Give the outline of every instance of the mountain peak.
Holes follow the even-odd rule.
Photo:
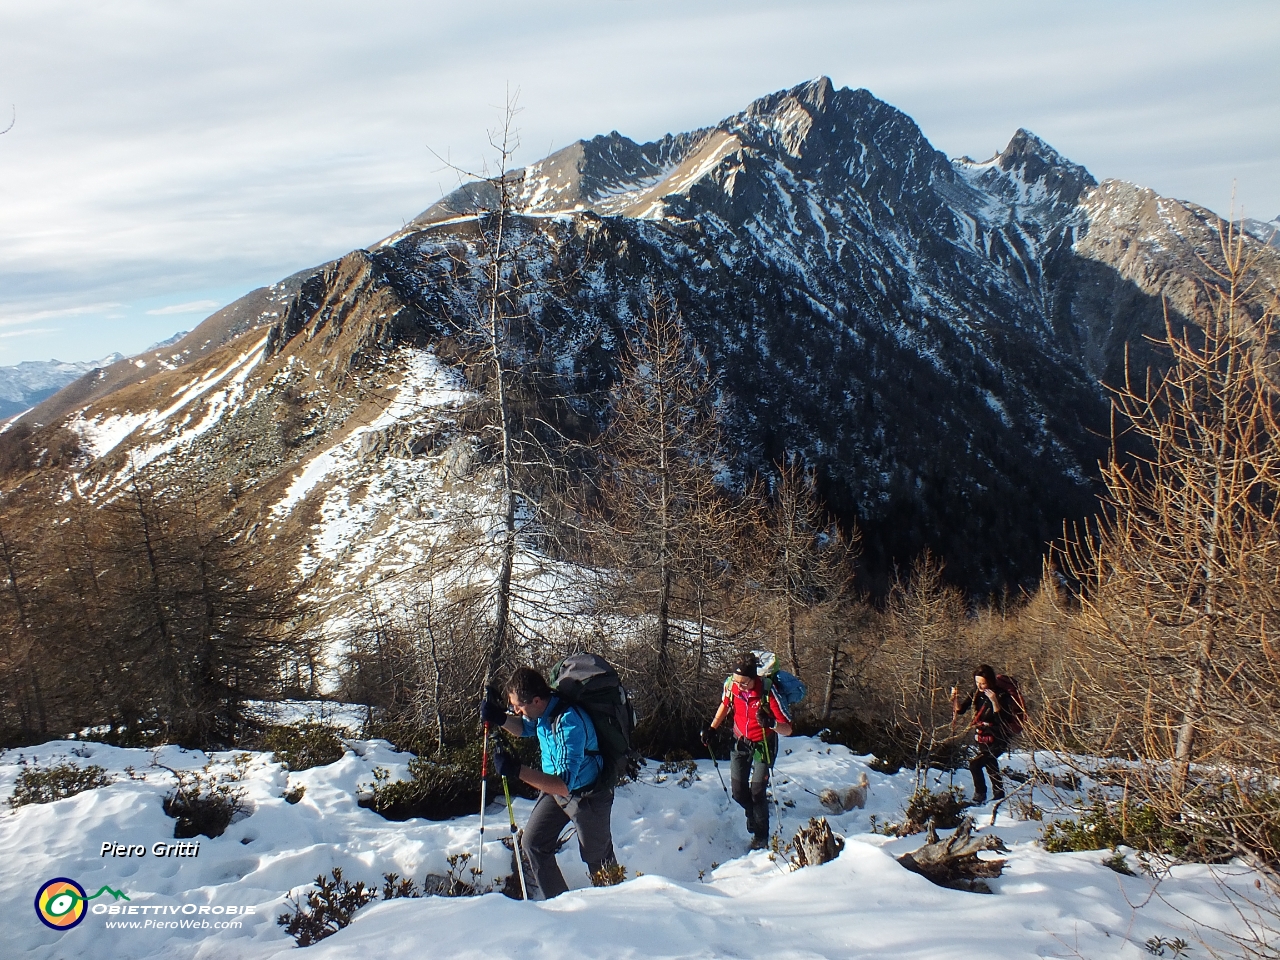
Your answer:
[[[823,114],[835,98],[835,90],[831,80],[824,75],[791,88],[765,95],[751,102],[743,112],[742,116],[752,119],[772,118],[786,113],[798,106],[817,114]]]
[[[1019,159],[1037,158],[1049,164],[1056,165],[1071,164],[1063,156],[1044,140],[1025,128],[1019,128],[1011,138],[1005,149],[998,156],[1002,166],[1006,169]]]
[[[6,419],[24,412],[85,375],[108,366],[124,357],[121,353],[113,353],[101,359],[87,362],[71,362],[54,359],[47,361],[25,361],[16,365],[0,367],[0,419]]]
[[[590,210],[602,215],[626,215],[647,219],[666,216],[685,204],[668,200],[684,196],[699,183],[709,179],[718,182],[714,192],[733,192],[746,156],[773,156],[807,177],[825,171],[844,183],[853,169],[869,163],[868,177],[901,168],[913,183],[877,184],[895,195],[924,191],[935,175],[951,176],[945,158],[935,150],[911,118],[864,89],[836,88],[829,77],[820,76],[796,86],[763,96],[717,125],[640,144],[616,131],[577,141],[511,175],[521,183],[516,207],[526,213],[545,213]],[[481,180],[461,186],[410,222],[408,230],[493,208],[497,199],[491,184]],[[908,156],[924,159],[907,163]],[[402,232],[382,242],[393,242]]]
[[[1096,186],[1097,182],[1087,169],[1067,159],[1045,141],[1024,128],[1019,128],[1015,133],[1004,150],[993,159],[1002,171],[1016,175],[1025,182],[1054,181],[1061,185],[1075,187],[1070,190],[1071,196],[1063,198],[1075,202],[1082,188]]]
[[[829,77],[819,76],[792,89],[789,94],[806,106],[811,106],[820,112],[824,111],[835,94],[835,88]]]
[[[1246,218],[1240,221],[1241,228],[1247,233],[1264,244],[1280,248],[1280,215],[1272,220],[1265,222],[1250,218]]]

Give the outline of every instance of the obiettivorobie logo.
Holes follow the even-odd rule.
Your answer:
[[[54,930],[66,930],[76,926],[82,921],[87,911],[87,902],[109,892],[116,900],[129,900],[129,896],[105,884],[93,895],[87,895],[83,887],[75,880],[60,877],[46,881],[38,890],[34,903],[36,912],[42,923]]]
[[[60,877],[46,881],[38,890],[34,904],[37,915],[44,925],[58,931],[68,930],[80,924],[87,914],[104,915],[104,929],[131,930],[237,930],[243,928],[245,918],[257,918],[257,905],[244,904],[178,903],[118,903],[132,899],[124,892],[105,885],[90,896],[76,880]],[[88,903],[109,892],[115,902]],[[145,900],[152,895],[144,892],[140,896]]]

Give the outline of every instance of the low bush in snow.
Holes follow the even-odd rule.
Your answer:
[[[591,882],[595,887],[613,886],[624,882],[627,876],[625,865],[615,862],[601,867],[590,875]]]
[[[298,946],[308,946],[337,932],[350,924],[357,910],[378,898],[377,888],[367,888],[362,880],[353,884],[344,878],[340,867],[333,867],[331,878],[327,879],[322,875],[315,877],[315,889],[309,890],[301,902],[295,897],[290,898],[292,909],[277,916],[277,923],[295,938]]]
[[[935,794],[926,787],[921,786],[912,794],[905,811],[905,820],[892,831],[899,836],[905,836],[924,831],[932,820],[933,827],[940,829],[950,829],[958,826],[967,808],[959,788],[952,788]]]
[[[339,730],[331,725],[307,721],[289,725],[268,727],[259,740],[260,749],[273,752],[277,761],[290,771],[300,771],[332,763],[344,756],[344,748]]]
[[[659,766],[654,779],[654,783],[664,783],[672,775],[678,775],[677,784],[683,788],[687,788],[700,779],[698,774],[697,763],[684,751],[672,751],[667,754],[664,760]]]
[[[341,867],[334,867],[328,880],[322,875],[315,877],[314,886],[300,901],[295,895],[289,898],[291,909],[277,916],[277,921],[296,941],[299,946],[308,946],[337,932],[351,923],[357,910],[380,897],[377,889],[360,881],[353,883],[345,879]],[[420,887],[414,880],[391,873],[383,874],[382,900],[430,896],[460,897],[473,895],[477,892],[474,886],[460,878],[471,858],[469,852],[447,856],[448,876],[428,874]]]
[[[1051,852],[1085,851],[1107,849],[1115,850],[1119,845],[1126,845],[1145,852],[1161,854],[1181,859],[1187,855],[1192,839],[1186,832],[1164,823],[1154,807],[1143,804],[1129,804],[1098,799],[1086,810],[1082,810],[1078,819],[1066,819],[1047,823],[1040,836],[1044,847]]]
[[[373,810],[389,820],[404,820],[413,817],[440,820],[477,811],[480,791],[481,743],[475,742],[446,752],[439,761],[415,756],[408,764],[409,779],[391,780],[389,771],[380,767],[374,769],[374,783],[368,787],[369,796],[360,800],[360,805]],[[508,745],[524,764],[537,763],[537,747],[534,738],[521,738]],[[536,796],[535,792],[520,780],[508,783],[513,795]],[[501,796],[501,785],[496,781],[490,781],[489,797]]]
[[[379,766],[373,770],[374,781],[369,797],[359,802],[390,820],[403,820],[414,816],[441,821],[473,810],[478,804],[480,778],[478,769],[469,770],[455,763],[437,762],[415,757],[409,763],[409,780],[391,780],[389,771]]]
[[[174,837],[180,839],[202,835],[212,839],[222,835],[234,817],[245,810],[245,789],[242,784],[250,758],[250,754],[238,754],[230,770],[215,773],[212,759],[197,771],[167,769],[178,780],[175,788],[163,801],[164,812],[176,820]]]
[[[17,779],[14,791],[8,802],[13,809],[28,804],[49,803],[114,783],[115,778],[99,765],[81,767],[69,762],[55,763],[45,768],[21,759],[22,770]]]

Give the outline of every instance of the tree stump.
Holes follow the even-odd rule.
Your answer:
[[[980,851],[1009,852],[1000,837],[993,835],[972,837],[973,819],[966,816],[950,837],[939,841],[932,829],[929,836],[930,841],[920,848],[896,858],[905,868],[922,875],[937,885],[970,892],[987,893],[993,892],[983,878],[1000,877],[1006,860],[1002,859],[983,860],[978,857]]]
[[[806,826],[801,828],[794,836],[791,844],[794,851],[792,861],[797,868],[825,863],[836,858],[844,847],[844,838],[835,836],[832,832],[827,819],[823,818],[811,818]]]

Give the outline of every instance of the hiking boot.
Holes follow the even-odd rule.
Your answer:
[[[769,839],[767,835],[765,836],[757,835],[752,838],[749,847],[750,851],[765,849],[769,846]]]

